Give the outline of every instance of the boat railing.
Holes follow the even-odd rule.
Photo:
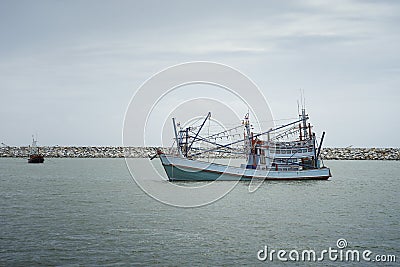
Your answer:
[[[271,149],[269,152],[272,154],[297,154],[302,153],[313,152],[313,148],[301,148],[297,149]]]

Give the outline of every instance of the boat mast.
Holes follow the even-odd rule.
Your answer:
[[[37,142],[34,138],[34,135],[32,135],[32,147],[36,147],[37,146]]]
[[[300,98],[301,104],[301,114],[299,114],[299,118],[301,119],[301,122],[299,126],[300,130],[300,140],[307,140],[308,138],[307,134],[308,136],[307,129],[308,129],[307,124],[308,115],[306,114],[305,105],[305,100],[304,91],[301,90],[303,89],[300,89],[301,99]],[[298,109],[299,111],[299,102],[297,102]],[[310,132],[310,138],[312,137]]]
[[[246,153],[250,153],[251,149],[251,137],[250,126],[249,117],[249,113],[247,113],[244,118],[243,123],[245,127],[245,134],[247,138],[245,138],[245,145]]]
[[[30,151],[30,154],[38,154],[39,152],[37,146],[37,139],[36,141],[33,134],[32,136],[32,143]]]
[[[251,132],[249,118],[249,113],[247,113],[244,118],[243,123],[245,127],[245,137],[244,141],[245,149],[245,153],[247,156],[247,165],[253,165],[252,141],[253,137]]]
[[[172,119],[174,130],[175,137],[177,148],[179,155],[182,155],[180,147],[180,143],[178,137],[176,126],[175,118],[172,118]]]
[[[303,137],[304,139],[302,140],[307,140],[308,135],[307,128],[308,130],[307,123],[308,116],[306,114],[304,106],[302,109],[302,114],[300,115],[302,122],[302,127],[301,127],[303,131]]]

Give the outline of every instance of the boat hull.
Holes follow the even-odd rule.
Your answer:
[[[250,181],[251,179],[272,180],[328,180],[331,176],[330,169],[328,168],[315,169],[296,171],[284,171],[262,170],[247,169],[195,160],[190,160],[185,158],[162,154],[159,155],[163,166],[170,181],[239,181]]]

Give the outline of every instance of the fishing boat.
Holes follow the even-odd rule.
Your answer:
[[[252,128],[249,119],[249,114],[246,115],[240,126],[243,127],[244,134],[241,134],[242,138],[225,144],[214,142],[218,137],[229,135],[233,130],[237,131],[238,126],[221,132],[204,137],[200,134],[206,122],[211,116],[211,112],[206,116],[202,124],[198,127],[190,127],[182,128],[172,119],[175,137],[176,148],[172,149],[170,153],[165,153],[159,149],[156,155],[150,158],[159,157],[168,177],[169,181],[230,181],[259,179],[264,180],[328,180],[331,176],[330,168],[324,166],[320,153],[325,133],[324,131],[318,143],[316,135],[312,129],[306,109],[302,108],[299,118],[289,123],[275,127],[263,132],[257,133],[252,132]],[[201,156],[211,152],[242,154],[246,159],[246,163],[236,166],[232,166],[205,161]],[[203,148],[194,146],[195,142],[200,142],[214,145],[214,148]],[[243,144],[241,149],[234,148],[239,142]]]
[[[33,135],[32,137],[32,144],[30,147],[29,154],[28,163],[43,163],[44,161],[44,157],[40,152],[39,148],[37,145],[37,139],[36,141]]]

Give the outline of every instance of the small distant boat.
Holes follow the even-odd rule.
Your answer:
[[[171,154],[165,154],[159,149],[157,153],[170,181],[181,181],[250,180],[254,178],[264,180],[328,180],[331,176],[330,169],[324,166],[320,158],[320,154],[325,132],[323,132],[320,142],[318,142],[315,134],[312,130],[312,126],[307,122],[308,116],[303,108],[298,120],[292,122],[258,134],[251,132],[251,126],[248,113],[242,123],[244,130],[244,138],[227,144],[219,144],[215,142],[216,139],[230,134],[231,130],[236,130],[238,126],[210,136],[204,137],[200,136],[200,131],[212,114],[208,114],[197,132],[193,131],[194,127],[190,127],[177,131],[177,125],[173,117],[173,123],[175,134],[176,152]],[[213,152],[242,153],[247,157],[246,163],[238,167],[207,162],[197,159],[202,153]],[[199,141],[215,144],[215,148],[209,149],[195,148],[193,144]],[[244,143],[243,149],[235,151],[232,146],[240,142]],[[260,136],[267,136],[267,140],[260,140]],[[289,140],[277,141],[282,138]],[[298,137],[293,139],[293,135]]]
[[[30,147],[28,162],[29,163],[43,163],[44,161],[44,156],[41,154],[40,153],[39,147],[37,145],[37,139],[36,141],[33,135],[32,138],[32,144]]]

